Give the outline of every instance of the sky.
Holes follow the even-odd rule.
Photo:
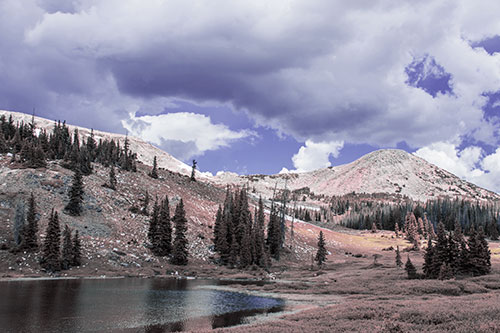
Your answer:
[[[295,171],[301,172],[350,162],[373,150],[384,148],[404,149],[485,188],[500,192],[500,26],[498,1],[439,0],[405,1],[379,0],[337,1],[285,0],[281,1],[109,0],[0,0],[0,109],[30,113],[82,126],[141,137],[186,162],[196,159],[201,171],[230,171],[242,174],[266,174]]]

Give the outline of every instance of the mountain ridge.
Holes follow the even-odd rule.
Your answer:
[[[381,149],[369,153],[350,163],[315,170],[301,173],[286,173],[270,175],[240,175],[230,172],[220,172],[214,176],[208,172],[196,171],[196,177],[220,186],[235,185],[239,186],[248,185],[263,195],[270,196],[276,186],[281,189],[286,187],[291,190],[306,189],[317,195],[337,196],[352,193],[378,193],[397,194],[421,201],[443,197],[459,197],[470,200],[500,200],[500,195],[463,180],[449,172],[417,156],[400,149]],[[138,160],[146,165],[152,166],[154,156],[157,157],[158,167],[185,175],[190,175],[191,167],[159,148],[139,138],[125,135],[94,130],[95,139],[114,139],[123,144],[127,136],[132,151],[136,153]],[[24,113],[0,110],[0,115],[8,117],[12,115],[15,122],[31,122],[32,116]],[[51,132],[54,121],[39,117],[34,117],[37,127]],[[71,132],[77,127],[81,140],[90,135],[90,130],[84,127],[67,124]]]

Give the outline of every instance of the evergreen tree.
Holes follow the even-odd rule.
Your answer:
[[[439,271],[438,278],[440,280],[445,280],[453,278],[454,276],[453,270],[449,264],[443,262],[441,266]]]
[[[169,255],[172,251],[172,230],[170,218],[169,205],[168,197],[166,195],[165,198],[162,202],[159,209],[158,224],[156,229],[155,246],[155,254],[158,256],[165,256]]]
[[[13,230],[14,242],[17,248],[20,249],[24,247],[25,240],[24,239],[24,233],[26,223],[25,218],[25,207],[23,202],[18,202],[16,206],[14,218]]]
[[[434,272],[434,267],[433,263],[435,252],[434,254],[434,249],[430,235],[429,236],[427,247],[425,252],[424,257],[423,271],[426,278],[433,278],[437,277],[435,270]]]
[[[158,157],[154,156],[153,165],[152,169],[149,175],[152,178],[156,179],[158,178],[157,169],[157,158]]]
[[[405,265],[405,269],[407,273],[408,277],[408,279],[413,279],[417,278],[417,274],[415,266],[413,264],[410,259],[409,254]]]
[[[213,237],[215,251],[219,251],[221,249],[218,249],[218,245],[220,242],[221,233],[222,229],[223,218],[222,213],[222,207],[219,205],[216,216],[213,231],[214,229],[214,239]]]
[[[499,235],[497,219],[493,218],[489,226],[489,231],[490,239],[493,240],[499,240]]]
[[[485,236],[483,229],[481,225],[475,237],[475,242],[473,242],[473,245],[469,245],[471,255],[472,273],[475,275],[484,275],[489,273],[491,268],[491,254]]]
[[[322,231],[320,231],[320,232],[317,245],[318,247],[317,252],[315,258],[315,260],[320,268],[323,264],[326,261],[327,251],[325,247],[325,243],[324,236]]]
[[[149,191],[146,191],[145,196],[143,201],[143,205],[141,209],[141,214],[146,215],[146,217],[149,213],[148,212],[148,208],[150,200],[150,196],[148,192]]]
[[[236,267],[238,263],[238,259],[239,247],[236,239],[234,235],[235,234],[231,234],[231,243],[229,257],[229,263],[231,267]]]
[[[395,223],[395,232],[396,238],[400,238],[399,237],[400,232],[398,223]]]
[[[158,200],[156,199],[154,203],[153,208],[150,219],[149,227],[148,232],[148,239],[151,245],[151,248],[154,253],[157,244],[156,240],[158,224],[159,216],[159,211]]]
[[[195,172],[197,165],[197,161],[193,159],[192,163],[192,167],[191,178],[190,176],[191,181],[196,181],[195,176]]]
[[[264,224],[265,223],[264,208],[263,202],[260,196],[259,200],[257,213],[255,215],[254,237],[255,251],[255,262],[258,266],[263,267],[267,267],[267,254],[265,250]]]
[[[74,173],[72,186],[69,192],[69,202],[66,206],[65,209],[70,215],[74,216],[78,216],[82,213],[83,191],[83,187],[82,176],[80,170],[76,169]]]
[[[81,265],[81,247],[78,230],[76,230],[73,238],[72,247],[72,258],[71,265],[76,267]]]
[[[51,272],[59,271],[61,269],[60,252],[60,231],[58,213],[52,210],[46,232],[46,236],[44,240],[42,257],[41,262],[42,267],[47,270]]]
[[[396,266],[399,268],[401,268],[403,263],[402,262],[401,256],[399,248],[399,246],[397,246],[396,253],[396,259],[395,257]]]
[[[373,222],[371,227],[371,231],[372,233],[376,233],[377,232],[377,228],[375,222]]]
[[[70,268],[73,261],[73,246],[71,234],[71,230],[69,228],[66,224],[63,232],[63,236],[62,255],[61,268],[62,270],[66,270]]]
[[[437,238],[436,243],[434,249],[434,253],[432,261],[432,268],[433,276],[439,274],[440,268],[443,263],[448,263],[449,257],[448,243],[448,239],[446,233],[444,223],[440,222],[437,227]]]
[[[36,205],[34,196],[32,191],[28,203],[28,211],[26,217],[26,225],[24,229],[24,248],[29,251],[37,250],[38,246],[37,236],[38,230],[38,223],[36,215]]]
[[[117,186],[117,181],[114,167],[111,165],[109,173],[109,184],[107,184],[110,189],[116,190]]]
[[[173,253],[171,261],[173,265],[186,265],[188,262],[188,252],[187,245],[188,245],[186,236],[187,228],[187,221],[185,217],[185,213],[184,208],[183,201],[182,198],[176,207],[175,212],[173,219],[173,223],[175,226],[175,239],[173,245]]]
[[[279,219],[274,204],[271,208],[270,216],[268,225],[267,242],[270,254],[274,259],[279,260],[280,256],[280,241],[281,237]]]

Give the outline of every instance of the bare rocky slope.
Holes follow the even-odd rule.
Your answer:
[[[472,200],[496,200],[500,199],[499,195],[461,179],[450,173],[414,155],[401,150],[391,149],[385,149],[372,152],[349,164],[326,168],[304,173],[292,173],[273,175],[261,175],[237,176],[228,173],[220,175],[216,178],[220,183],[249,184],[250,187],[255,187],[257,192],[269,195],[277,184],[277,188],[284,188],[285,184],[289,190],[305,189],[317,195],[331,196],[352,193],[377,193],[400,194],[416,200],[424,201],[441,197],[457,197]]]

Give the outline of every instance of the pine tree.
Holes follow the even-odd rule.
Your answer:
[[[165,256],[169,255],[172,251],[172,231],[170,218],[169,205],[168,197],[166,196],[162,202],[159,209],[158,224],[156,228],[155,245],[155,254],[158,256]]]
[[[434,253],[432,261],[432,269],[433,275],[438,275],[442,264],[444,263],[448,263],[449,257],[448,243],[448,239],[446,233],[444,223],[440,222],[437,227],[437,238],[436,243],[434,249]]]
[[[405,269],[407,273],[408,277],[408,279],[415,279],[417,276],[416,268],[415,267],[411,261],[409,256],[408,254],[407,260],[405,265]]]
[[[192,170],[190,180],[192,181],[196,181],[195,175],[195,171],[197,166],[197,161],[193,159],[192,164]]]
[[[215,251],[219,251],[221,249],[218,249],[218,244],[220,243],[220,239],[221,235],[223,219],[222,214],[222,207],[219,205],[216,216],[213,230],[214,234],[213,243],[214,241],[214,247]]]
[[[82,176],[80,170],[76,169],[74,173],[72,186],[69,192],[69,202],[66,206],[65,209],[70,215],[74,216],[78,216],[82,213],[83,191],[83,187]]]
[[[490,239],[493,240],[499,240],[499,235],[497,219],[493,218],[490,223],[489,227],[489,231]]]
[[[399,248],[399,246],[397,246],[396,253],[396,259],[395,257],[396,266],[399,268],[401,268],[403,263],[402,262],[401,256]]]
[[[280,256],[280,240],[281,238],[279,221],[275,206],[274,205],[271,207],[271,211],[268,225],[267,242],[270,254],[274,259],[279,260]]]
[[[151,248],[153,252],[155,252],[157,244],[156,240],[158,224],[159,216],[159,211],[158,200],[156,199],[153,206],[153,210],[151,214],[148,232],[148,239],[151,245]]]
[[[151,178],[156,179],[158,178],[157,167],[157,158],[158,157],[154,156],[153,165],[151,172],[150,171],[149,175]]]
[[[395,223],[395,232],[396,238],[400,238],[399,237],[400,232],[398,223]]]
[[[26,217],[26,225],[24,229],[24,248],[29,251],[35,251],[38,247],[37,235],[38,231],[38,223],[36,215],[36,205],[34,196],[32,191],[28,204],[28,211]]]
[[[51,272],[59,271],[61,269],[60,252],[60,231],[58,213],[52,210],[46,232],[46,236],[44,240],[42,257],[41,264],[43,268]]]
[[[255,253],[255,262],[258,266],[263,267],[267,267],[267,254],[265,250],[265,245],[264,226],[265,220],[264,211],[264,207],[263,202],[260,196],[258,206],[258,210],[255,217],[254,235]]]
[[[73,238],[72,245],[72,258],[71,265],[76,267],[81,265],[81,247],[78,230],[76,230]]]
[[[63,232],[63,236],[62,255],[61,268],[62,270],[66,270],[70,268],[73,261],[73,246],[72,242],[71,231],[68,226],[66,224]]]
[[[25,207],[23,202],[18,202],[16,206],[14,218],[13,230],[14,242],[17,248],[19,249],[23,248],[25,243],[24,236],[26,224],[25,217]]]
[[[176,207],[175,212],[173,219],[173,223],[175,226],[175,239],[173,245],[173,251],[172,256],[171,263],[175,265],[186,265],[188,262],[188,252],[187,245],[188,245],[186,236],[187,228],[187,221],[185,217],[184,207],[182,198]]]
[[[148,212],[148,208],[150,200],[150,196],[148,192],[149,191],[146,191],[141,210],[141,214],[146,215],[146,217],[149,213]]]
[[[315,258],[315,260],[320,268],[323,264],[326,261],[327,251],[325,247],[325,243],[324,236],[322,231],[321,230],[319,236],[317,245],[318,247],[317,252]]]
[[[438,273],[434,271],[434,268],[433,263],[435,252],[434,254],[434,249],[430,235],[429,236],[427,247],[425,252],[424,257],[423,271],[426,278],[436,278]]]
[[[453,278],[454,276],[453,270],[449,264],[443,262],[441,266],[439,271],[438,278],[440,280],[447,280]]]
[[[491,269],[491,255],[485,235],[484,230],[482,226],[480,226],[478,232],[476,236],[476,245],[475,250],[471,249],[472,256],[472,260],[474,265],[475,270],[474,275],[484,275],[489,273]]]
[[[111,165],[109,173],[109,183],[107,184],[110,189],[116,190],[117,186],[117,181],[114,167],[115,166]]]

